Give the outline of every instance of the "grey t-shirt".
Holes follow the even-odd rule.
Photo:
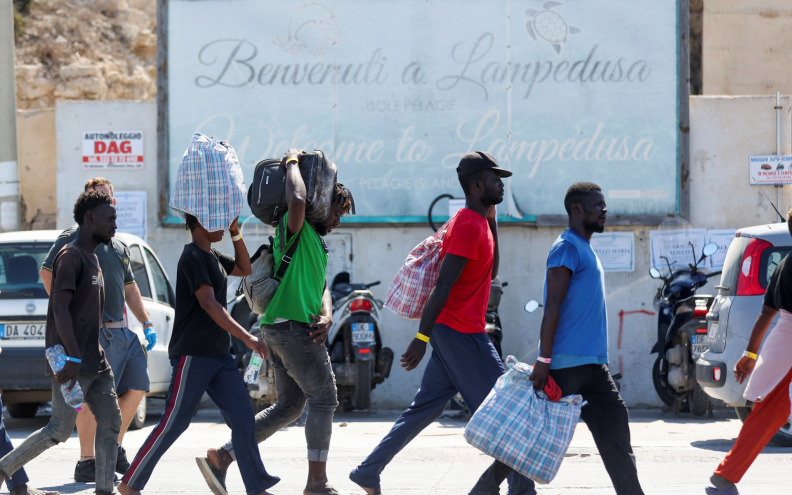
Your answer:
[[[104,277],[104,286],[105,296],[103,314],[103,321],[122,321],[124,317],[125,298],[124,285],[136,282],[130,266],[130,255],[129,248],[121,241],[114,238],[108,246],[100,242],[95,251]],[[79,232],[79,226],[75,225],[63,231],[56,240],[43,263],[41,268],[52,271],[55,257],[62,248],[76,239]]]

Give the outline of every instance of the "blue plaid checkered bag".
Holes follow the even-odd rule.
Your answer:
[[[570,395],[556,402],[550,402],[542,391],[535,391],[529,378],[533,368],[510,355],[504,360],[509,369],[497,381],[494,387],[467,424],[464,436],[468,443],[539,483],[548,484],[556,475],[573,436],[583,402],[581,395]]]
[[[196,132],[192,137],[190,144],[182,158],[173,187],[169,205],[184,220],[186,212],[195,216],[204,228],[210,232],[227,229],[235,218],[242,212],[247,190],[238,157],[233,147],[225,141],[219,141]]]

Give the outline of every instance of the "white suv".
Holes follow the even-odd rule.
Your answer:
[[[745,420],[752,406],[742,395],[747,382],[738,383],[733,372],[734,366],[745,350],[757,317],[761,309],[767,285],[774,270],[786,254],[792,250],[792,242],[787,223],[777,223],[744,228],[737,232],[729,247],[724,263],[717,295],[706,316],[707,324],[707,341],[709,348],[696,362],[696,379],[706,394],[734,407],[740,420]],[[792,446],[792,422],[787,422],[772,439],[773,443],[780,446]]]
[[[51,400],[50,381],[45,375],[44,339],[48,297],[39,276],[40,266],[61,231],[50,230],[46,231],[24,231],[0,234],[0,348],[0,386],[3,402],[12,418],[33,417],[40,404]],[[170,382],[171,368],[168,356],[168,343],[172,332],[175,301],[169,280],[153,250],[140,238],[130,234],[117,233],[116,237],[128,245],[130,252],[130,264],[147,309],[158,335],[157,343],[148,354],[148,368],[151,384],[149,396],[165,396]],[[146,401],[142,401],[131,428],[142,428],[146,412]],[[131,329],[136,332],[144,343],[142,326],[127,308],[128,321]]]

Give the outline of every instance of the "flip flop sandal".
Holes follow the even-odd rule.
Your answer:
[[[706,495],[740,495],[736,486],[733,486],[725,490],[720,490],[714,487],[706,487],[705,490]]]

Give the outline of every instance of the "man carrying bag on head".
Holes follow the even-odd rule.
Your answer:
[[[350,190],[341,184],[335,183],[329,214],[323,222],[309,222],[306,218],[306,186],[300,171],[299,162],[303,152],[291,148],[280,163],[286,170],[286,196],[288,209],[277,230],[273,245],[276,273],[286,262],[290,262],[274,295],[267,305],[261,323],[263,338],[270,350],[269,363],[275,370],[277,403],[256,415],[256,438],[259,443],[299,418],[307,402],[308,411],[305,425],[309,466],[307,482],[303,493],[307,495],[331,495],[339,493],[327,482],[326,466],[332,429],[333,415],[338,404],[335,379],[325,343],[332,322],[332,302],[325,278],[328,254],[322,238],[340,224],[340,218],[355,210]],[[214,493],[225,493],[224,481],[228,466],[235,460],[233,447],[228,443],[219,448],[208,449],[206,457],[197,458],[198,465]]]

